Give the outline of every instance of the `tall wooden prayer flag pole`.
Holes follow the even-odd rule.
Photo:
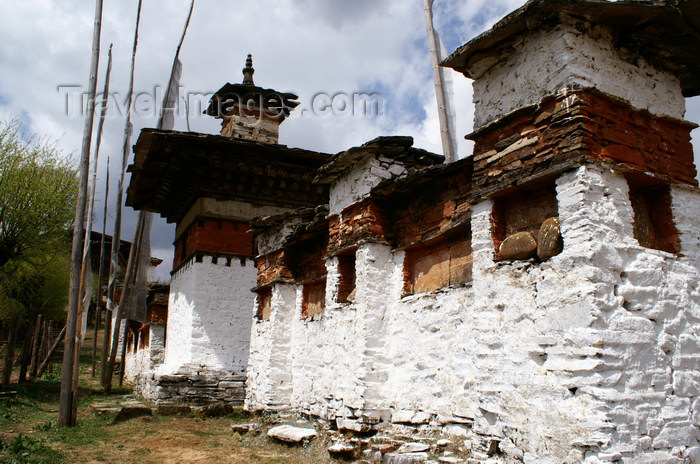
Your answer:
[[[438,109],[438,115],[440,126],[442,145],[446,163],[454,162],[457,158],[456,140],[452,131],[453,121],[449,120],[454,116],[449,114],[448,107],[449,109],[451,95],[448,95],[444,74],[445,70],[439,66],[440,59],[439,54],[439,40],[433,25],[433,17],[432,10],[433,0],[423,0],[424,5],[425,17],[435,87]]]
[[[138,219],[128,263],[121,300],[116,312],[115,323],[113,334],[110,358],[105,372],[104,385],[107,392],[111,389],[112,377],[118,347],[119,333],[122,319],[133,311],[135,303],[140,299],[136,288],[144,288],[146,276],[144,262],[150,259],[150,235],[152,220],[152,213],[139,211]],[[164,97],[162,111],[158,128],[165,130],[172,130],[174,126],[174,109],[178,99],[179,81],[182,67],[179,58],[180,51],[183,44],[192,15],[194,6],[194,0],[192,0],[187,18],[176,52],[166,93]],[[124,343],[126,339],[126,331],[124,331]],[[126,362],[122,358],[122,363]]]
[[[131,109],[133,96],[135,59],[137,50],[142,0],[138,0],[137,13],[132,53],[129,87],[127,97],[127,112],[125,122],[122,152],[122,161],[118,183],[114,227],[111,250],[111,259],[107,307],[108,313],[107,317],[111,317],[114,310],[117,281],[118,259],[121,236],[121,217],[124,188],[123,184],[131,147],[130,142],[133,127],[131,123]],[[113,362],[107,362],[107,346],[103,354],[103,361],[102,384],[106,391],[110,391]],[[117,334],[119,330],[119,319],[112,330]],[[111,338],[106,326],[105,333],[106,340]],[[111,348],[116,351],[116,345]]]
[[[95,109],[95,96],[96,92],[103,4],[103,0],[96,0],[95,14],[87,107],[82,143],[79,188],[73,235],[71,262],[71,280],[69,296],[69,306],[66,324],[66,337],[63,360],[58,421],[59,425],[74,425],[75,419],[73,414],[75,398],[73,376],[76,357],[76,333],[78,318],[78,307],[80,296],[80,278],[82,263],[81,257],[83,249],[84,227],[90,150]]]

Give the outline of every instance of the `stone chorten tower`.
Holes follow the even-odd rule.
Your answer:
[[[296,95],[289,93],[281,93],[271,89],[266,89],[256,86],[253,79],[254,70],[252,62],[252,55],[248,54],[246,65],[243,69],[243,80],[241,84],[226,84],[213,96],[205,113],[222,120],[221,135],[232,138],[239,139],[253,140],[268,143],[279,143],[279,126],[299,103]]]
[[[327,202],[328,188],[311,184],[317,168],[329,158],[325,154],[278,145],[279,126],[298,104],[295,95],[257,87],[253,82],[252,56],[248,55],[242,84],[226,84],[213,97],[205,113],[222,120],[222,135],[143,129],[134,148],[135,155],[126,205],[139,209],[155,212],[177,225],[174,243],[175,251],[170,291],[164,364],[157,370],[136,381],[143,396],[165,402],[205,403],[215,401],[242,402],[255,294],[250,291],[256,284],[256,270],[253,237],[248,233],[250,220],[256,216],[278,214]]]

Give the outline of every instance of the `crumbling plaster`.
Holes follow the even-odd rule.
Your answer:
[[[402,163],[381,155],[368,155],[356,163],[342,177],[342,181],[331,183],[330,194],[329,215],[341,215],[343,210],[369,194],[371,190],[384,180],[398,176],[406,171]]]
[[[153,324],[149,326],[148,335],[148,342],[147,346],[142,347],[139,341],[135,341],[137,349],[135,351],[133,344],[127,352],[125,364],[125,372],[124,376],[126,380],[134,383],[138,383],[137,379],[140,374],[152,372],[156,368],[162,363],[164,357],[165,329],[164,325]]]
[[[349,422],[385,420],[443,425],[452,433],[471,434],[475,448],[494,439],[511,462],[609,462],[624,456],[626,462],[676,462],[698,442],[699,429],[698,322],[700,307],[698,256],[679,256],[640,247],[632,235],[632,212],[625,178],[604,168],[585,166],[558,177],[557,196],[565,246],[563,253],[546,262],[495,262],[491,231],[491,200],[472,205],[473,284],[401,298],[403,252],[392,252],[389,246],[371,243],[358,246],[356,258],[357,294],[353,304],[337,304],[337,262],[329,258],[325,313],[319,321],[300,318],[300,286],[292,307],[290,284],[284,285],[286,297],[274,300],[271,320],[254,323],[250,359],[251,371],[262,372],[272,358],[285,363],[285,384],[292,380],[288,406],[317,416]],[[698,224],[690,219],[700,203],[698,191],[673,189],[673,203],[685,251],[697,250]],[[277,386],[262,375],[248,377],[248,408],[266,409],[265,394],[271,395]],[[283,339],[278,353],[276,340]]]

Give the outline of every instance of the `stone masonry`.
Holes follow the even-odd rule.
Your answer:
[[[610,6],[609,17],[597,10],[593,24],[583,19],[583,1],[560,13],[560,2],[531,2],[447,60],[473,79],[476,109],[474,157],[448,165],[431,165],[395,152],[400,139],[383,138],[340,154],[320,170],[314,181],[331,185],[327,224],[307,212],[254,222],[259,264],[257,313],[251,338],[246,404],[251,410],[291,409],[332,421],[340,428],[362,431],[386,422],[436,428],[469,437],[474,456],[529,463],[588,462],[663,463],[698,462],[700,337],[697,326],[700,308],[698,245],[700,203],[689,133],[695,126],[680,119],[684,113],[683,88],[689,85],[667,69],[641,58],[630,60],[612,20],[620,6]],[[326,267],[316,278],[325,285],[323,308],[311,317],[305,311],[311,284],[298,273],[300,246]],[[508,25],[536,23],[535,19],[547,19],[535,30]],[[325,247],[319,254],[299,237]]]
[[[695,56],[700,44],[692,24],[700,22],[695,0],[675,3],[585,0],[532,0],[462,47],[443,63],[474,79],[474,155],[446,165],[441,157],[413,147],[410,137],[382,137],[332,156],[277,145],[276,132],[263,124],[258,130],[239,130],[236,112],[216,113],[228,96],[252,87],[252,65],[244,68],[244,84],[227,85],[212,99],[209,114],[223,119],[222,136],[144,130],[137,146],[129,204],[158,212],[178,224],[164,363],[145,389],[164,402],[242,401],[252,411],[290,410],[331,421],[337,428],[366,433],[390,423],[463,437],[475,459],[514,463],[700,463],[700,196],[689,136],[695,125],[683,120],[685,97],[700,94],[700,67]],[[258,88],[261,115],[273,91]]]

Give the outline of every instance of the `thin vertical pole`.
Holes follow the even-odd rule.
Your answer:
[[[95,109],[95,100],[99,55],[103,0],[96,0],[91,63],[87,107],[83,136],[79,184],[79,191],[74,222],[71,263],[71,282],[69,296],[69,306],[66,324],[66,336],[62,369],[58,423],[60,425],[74,425],[73,408],[75,397],[73,389],[73,379],[74,365],[77,359],[76,346],[76,331],[78,319],[78,305],[80,298],[81,253],[83,248],[87,186],[89,166],[89,158]]]
[[[101,315],[100,312],[103,292],[105,268],[104,264],[105,250],[106,221],[108,212],[109,186],[109,174],[110,158],[108,154],[107,161],[107,165],[105,185],[105,191],[102,232],[100,250],[100,261],[98,281],[98,292],[97,297],[98,305],[97,320],[95,330],[95,338],[94,343],[96,346],[97,340],[97,335],[99,327],[99,319],[103,314],[105,318],[105,329],[103,333],[103,345],[101,367],[101,374],[103,379],[106,365],[106,354],[109,348],[109,336],[111,325],[107,326],[107,321],[109,314],[105,309]],[[93,378],[95,375],[95,367],[96,361],[93,359]],[[109,266],[107,266],[107,273],[109,270]]]
[[[131,68],[129,86],[127,97],[127,112],[124,131],[124,137],[122,151],[122,163],[118,183],[114,227],[114,233],[112,239],[111,261],[108,294],[108,308],[109,314],[105,316],[111,318],[114,311],[117,282],[116,278],[121,231],[121,214],[122,208],[124,175],[127,167],[130,151],[130,141],[132,129],[131,120],[131,106],[133,95],[135,58],[137,49],[139,28],[142,0],[139,0],[138,4],[131,63]],[[108,354],[103,352],[103,362],[102,385],[106,392],[111,391],[111,385],[113,362],[110,355],[109,361],[104,357]],[[116,335],[116,339],[118,343],[119,325],[120,321],[118,315],[112,330]],[[116,346],[112,346],[111,351],[116,350]],[[107,331],[104,337],[109,337]]]
[[[111,391],[112,377],[117,353],[121,327],[121,323],[124,316],[124,307],[130,298],[130,294],[134,286],[132,284],[133,273],[132,271],[136,257],[139,253],[138,247],[144,226],[144,219],[143,215],[139,214],[133,241],[130,251],[127,267],[127,272],[124,281],[123,289],[120,302],[117,308],[114,323],[111,351],[106,370],[105,383],[104,387],[106,392]],[[122,344],[126,344],[125,337]],[[122,359],[122,364],[124,363],[124,359]]]
[[[128,315],[123,306],[130,304],[132,292],[135,292],[136,282],[139,277],[137,270],[139,266],[138,264],[142,254],[142,247],[144,234],[150,234],[152,213],[144,211],[139,211],[138,219],[133,241],[130,252],[121,300],[116,312],[114,332],[110,356],[106,369],[104,380],[105,391],[110,391],[114,366],[118,347],[119,331],[122,319]],[[176,50],[167,90],[163,100],[163,106],[158,128],[172,130],[173,120],[174,102],[177,102],[178,82],[181,68],[179,59],[179,55],[192,17],[195,0],[192,0],[182,34]],[[122,343],[126,343],[125,337]],[[121,360],[124,365],[125,359]]]
[[[36,325],[33,338],[33,342],[31,358],[30,373],[30,378],[36,377],[38,366],[38,358],[39,358],[42,327],[42,314],[39,314],[37,317]]]
[[[101,105],[101,110],[97,133],[97,137],[95,149],[95,156],[92,173],[92,182],[90,206],[88,216],[88,227],[86,231],[86,243],[90,243],[92,232],[92,218],[95,200],[97,177],[97,170],[99,158],[100,147],[109,100],[109,93],[110,79],[112,64],[112,50],[113,44],[110,44],[108,55],[108,61],[103,92],[103,97]],[[93,341],[92,358],[91,376],[95,378],[97,339],[100,311],[101,276],[104,247],[104,219],[100,247],[100,260],[98,268],[98,285],[94,337]],[[84,253],[83,272],[85,274],[87,270],[87,264],[85,261],[88,255],[86,250]],[[109,165],[106,170],[109,171]],[[86,279],[86,275],[82,277]]]
[[[438,110],[438,116],[440,125],[442,146],[446,164],[456,161],[456,151],[453,134],[451,134],[450,125],[447,112],[447,98],[450,98],[446,94],[443,72],[439,65],[438,43],[433,25],[433,19],[432,8],[433,0],[423,0],[428,39],[429,44]]]

